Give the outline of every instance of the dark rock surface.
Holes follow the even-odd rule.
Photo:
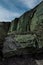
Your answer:
[[[37,65],[35,61],[30,55],[28,56],[24,55],[26,56],[19,56],[11,57],[6,59],[2,62],[0,62],[1,65]]]
[[[30,55],[18,56],[14,56],[7,58],[3,59],[3,61],[0,61],[0,65],[43,65],[43,53],[39,54],[33,55],[28,54]]]
[[[2,50],[4,41],[8,31],[9,30],[10,22],[0,22],[0,54],[2,57]]]

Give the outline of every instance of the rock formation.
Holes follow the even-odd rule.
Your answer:
[[[40,3],[40,4],[33,9],[29,11],[28,11],[18,18],[16,18],[16,19],[12,21],[10,29],[10,32],[8,32],[8,35],[5,40],[3,50],[3,54],[7,57],[13,55],[17,55],[15,54],[20,55],[30,53],[34,53],[39,52],[36,50],[43,48],[43,2]],[[41,34],[40,35],[40,33],[41,33]]]
[[[1,40],[0,41],[5,40],[3,44],[3,48],[2,53],[3,51],[3,56],[8,58],[9,57],[13,56],[14,54],[14,56],[17,55],[17,56],[26,55],[30,53],[34,53],[32,54],[37,53],[41,53],[43,50],[43,1],[34,8],[29,11],[26,12],[18,18],[17,18],[11,22],[11,26],[9,22],[8,24],[6,23],[0,23],[1,28],[0,29],[0,38]],[[7,34],[7,36],[5,35]],[[9,25],[10,25],[10,26],[9,27]],[[4,33],[3,34],[3,32],[4,32]],[[8,32],[9,33],[7,33],[7,32]],[[6,36],[6,37],[5,38],[5,36]]]

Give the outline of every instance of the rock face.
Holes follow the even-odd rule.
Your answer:
[[[15,18],[15,20],[12,20],[9,30],[9,32],[15,31],[16,30],[19,18]]]
[[[25,13],[20,17],[15,19],[15,20],[12,21],[11,26],[9,29],[8,35],[5,40],[3,50],[3,55],[6,57],[14,55],[18,54],[17,55],[32,53],[36,53],[37,51],[38,50],[42,48],[43,48],[43,0],[40,4],[33,9]]]
[[[30,27],[31,31],[36,32],[38,37],[38,43],[39,47],[43,47],[43,1],[37,8],[35,13],[32,19],[32,21]]]

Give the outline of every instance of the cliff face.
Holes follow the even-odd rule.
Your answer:
[[[17,51],[15,54],[20,54],[23,53],[24,54],[25,52],[24,52],[26,48],[32,47],[32,46],[36,48],[38,47],[38,48],[42,48],[43,47],[43,1],[37,6],[33,9],[29,11],[28,11],[18,18],[17,18],[11,22],[11,24],[10,23],[0,23],[0,43],[3,43],[1,41],[4,40],[5,37],[8,31],[8,33],[12,33],[13,34],[6,37],[6,39],[4,43],[3,53],[7,56],[6,53],[10,52],[10,51],[14,51],[14,52]],[[33,34],[30,33],[27,35],[24,34],[24,35],[16,35],[15,31],[18,32],[22,33],[22,32],[25,33],[25,32],[32,32]],[[10,53],[8,55],[10,54],[12,55],[13,53]],[[20,48],[21,48],[21,51],[20,51]],[[23,52],[22,52],[22,49],[23,49]],[[28,52],[28,50],[25,51]],[[12,33],[14,31],[14,33]],[[36,34],[36,33],[38,33]],[[29,42],[27,43],[27,42]],[[22,43],[24,43],[22,44]],[[19,53],[19,52],[21,52]],[[15,34],[14,33],[15,33]],[[27,34],[27,33],[26,33]],[[8,47],[9,46],[9,47]],[[32,51],[32,50],[31,50]],[[30,52],[30,51],[29,51]]]
[[[9,35],[6,38],[3,46],[3,54],[4,54],[4,57],[9,57],[14,55],[18,55],[19,56],[19,55],[23,55],[24,56],[24,55],[32,52],[32,53],[37,53],[38,51],[39,50],[39,52],[42,52],[43,50],[42,49],[43,48],[43,1],[41,3],[33,9],[32,10],[28,11],[18,18],[17,18],[11,22],[11,24],[10,23],[0,23],[0,43],[2,43],[3,40],[4,40],[5,36],[6,36],[7,32],[12,33],[12,34]],[[18,34],[18,35],[16,35],[15,30],[16,32],[20,32],[21,33],[23,32],[24,33],[24,32],[32,32],[32,33],[29,33],[28,34],[27,33],[22,35],[21,34],[20,35]],[[22,62],[19,64],[19,63],[16,64],[21,65],[22,64]],[[25,62],[22,57],[22,60],[24,61],[25,64]],[[15,60],[13,59],[13,60],[10,58],[11,59],[11,61]],[[29,61],[26,59],[26,62]],[[16,62],[18,61],[18,58]],[[37,64],[35,63],[34,65]],[[12,33],[14,31],[14,33]],[[41,49],[41,51],[39,49]],[[25,56],[26,57],[27,55]],[[9,64],[9,62],[8,63]],[[8,31],[9,30],[9,31]],[[14,34],[15,33],[15,34]],[[0,47],[1,48],[1,47]],[[37,49],[38,49],[38,50]],[[18,57],[19,58],[19,57]],[[9,60],[8,60],[9,61]],[[12,62],[13,63],[13,62]],[[27,64],[27,63],[26,63]],[[12,65],[12,64],[11,65]]]
[[[35,51],[35,49],[40,49],[40,48],[43,48],[43,2],[40,3],[40,4],[33,9],[23,14],[21,17],[19,17],[19,19],[16,19],[12,21],[12,23],[11,23],[11,28],[10,28],[11,32],[8,33],[12,33],[12,34],[9,35],[7,36],[5,42],[4,42],[3,54],[4,54],[4,56],[8,57],[8,56],[10,56],[10,55],[16,55],[17,54],[18,55],[26,54],[27,53],[28,54],[30,52],[30,53],[34,53],[38,51]],[[34,51],[33,48],[35,48]],[[28,31],[29,33],[27,33]],[[42,33],[40,34],[40,33]],[[13,31],[14,31],[14,32]],[[16,31],[16,32],[15,31]],[[13,33],[12,32],[13,32]],[[26,32],[26,33],[25,32]],[[31,32],[31,33],[30,32]],[[17,34],[16,34],[17,33]],[[20,33],[20,34],[19,34]]]
[[[12,20],[9,30],[9,32],[15,31],[17,28],[17,26],[19,18],[14,18],[16,19]]]
[[[39,3],[41,4],[37,7],[36,12],[35,12],[33,17],[32,20],[30,27],[31,31],[37,33],[38,39],[38,43],[39,47],[43,47],[43,2],[41,3]]]
[[[26,31],[24,32],[28,31],[26,32],[30,31],[30,27],[32,16],[33,18],[35,11],[36,13],[36,8],[35,8],[31,10],[26,12],[18,18],[16,18],[12,21],[10,26],[9,33],[15,31],[19,32],[17,31],[22,32]]]
[[[10,33],[14,31],[19,31],[19,32],[28,32],[28,31],[31,31],[35,29],[34,25],[35,26],[35,23],[33,22],[38,21],[37,19],[40,19],[41,20],[42,19],[43,22],[43,1],[38,5],[34,8],[32,10],[26,12],[18,18],[17,18],[11,21],[11,23],[8,23],[8,22],[5,23],[4,21],[3,23],[0,22],[0,40],[2,36],[5,35],[8,31]],[[40,16],[39,18],[36,17]],[[41,16],[40,15],[41,15]],[[4,33],[3,32],[4,32]],[[2,36],[1,36],[2,35]]]
[[[29,11],[28,11],[22,15],[19,19],[17,29],[17,31],[23,32],[27,32],[30,31],[30,26],[32,17],[33,17],[36,10],[37,9],[33,9]]]
[[[32,27],[31,27],[31,23],[35,15],[36,16],[35,13],[38,15],[38,12],[40,14],[42,12],[43,15],[43,7],[42,6],[43,6],[43,1],[34,8],[29,11],[25,12],[23,15],[20,16],[18,19],[18,20],[15,19],[15,20],[12,21],[12,23],[11,23],[11,30],[12,30],[12,32],[15,31],[15,29],[14,28],[16,27],[16,31],[19,31],[19,32],[28,32],[28,31],[31,31]],[[17,23],[17,27],[15,26],[15,23],[14,22],[19,22]],[[34,27],[34,24],[33,27]],[[38,9],[40,9],[38,10]],[[40,11],[42,11],[40,12]],[[14,23],[14,24],[13,24]]]

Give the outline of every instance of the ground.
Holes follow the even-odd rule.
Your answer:
[[[19,56],[15,56],[5,59],[3,59],[3,61],[4,62],[0,61],[0,65],[43,65],[43,52],[42,54],[32,55],[28,54],[30,55]]]

